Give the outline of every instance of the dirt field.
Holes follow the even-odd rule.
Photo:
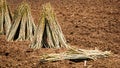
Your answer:
[[[108,58],[98,59],[94,61],[92,60],[88,61],[87,64],[88,67],[85,67],[88,68],[120,68],[120,0],[27,0],[31,6],[31,8],[32,14],[35,20],[37,26],[38,20],[39,20],[42,6],[42,4],[49,2],[51,3],[54,8],[56,14],[60,25],[67,40],[67,42],[73,46],[80,48],[89,49],[93,49],[96,47],[101,50],[106,51],[104,50],[109,50],[113,52],[115,54],[114,55]],[[40,58],[39,56],[46,53],[57,53],[65,51],[65,49],[44,49],[44,48],[36,50],[33,50],[29,48],[28,47],[30,43],[30,41],[12,42],[8,42],[6,41],[6,37],[2,35],[0,35],[0,68],[85,68],[84,66],[83,65],[83,61],[77,62],[70,61],[68,60],[64,60],[56,62],[52,62],[40,63]],[[12,12],[17,8],[17,6],[23,0],[7,0],[7,1]]]

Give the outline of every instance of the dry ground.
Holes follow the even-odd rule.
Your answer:
[[[31,8],[32,14],[35,20],[37,26],[38,19],[39,21],[42,5],[43,4],[47,2],[50,2],[54,8],[56,14],[60,25],[67,40],[67,42],[73,46],[80,48],[89,49],[97,47],[99,49],[104,50],[108,50],[112,51],[115,55],[108,58],[100,59],[93,61],[91,60],[87,62],[88,67],[93,68],[120,68],[120,23],[120,0],[27,0],[31,6]],[[33,50],[28,48],[28,46],[30,43],[30,41],[14,42],[7,42],[5,36],[1,35],[0,36],[0,68],[45,68],[86,68],[84,67],[83,66],[83,62],[75,62],[67,60],[60,61],[56,62],[52,62],[40,63],[40,59],[39,56],[45,53],[58,53],[66,50],[64,49],[45,49]],[[17,8],[17,6],[23,0],[7,0],[7,1],[12,12]]]

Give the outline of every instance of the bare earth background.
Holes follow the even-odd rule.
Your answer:
[[[115,55],[108,58],[100,59],[99,59],[95,61],[92,60],[87,62],[87,65],[92,67],[89,68],[120,68],[120,0],[27,0],[31,7],[32,14],[35,20],[37,26],[38,21],[40,18],[42,4],[49,2],[51,3],[54,8],[56,14],[60,25],[67,40],[67,42],[73,46],[80,48],[89,49],[93,49],[96,47],[99,49],[104,50],[102,51],[108,50],[112,51]],[[52,62],[40,63],[40,58],[39,56],[46,53],[46,54],[51,53],[57,53],[65,51],[65,49],[44,49],[33,50],[28,48],[28,46],[30,43],[30,41],[14,42],[8,42],[6,41],[6,37],[2,35],[0,35],[0,68],[45,68],[86,68],[84,67],[83,66],[83,62],[75,62],[67,60],[64,60],[56,62]],[[22,1],[23,0],[7,0],[8,3],[11,11],[13,12]]]

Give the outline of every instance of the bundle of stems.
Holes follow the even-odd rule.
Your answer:
[[[14,14],[13,23],[10,30],[8,35],[7,38],[8,41],[18,41],[27,40],[31,40],[32,42],[34,34],[34,33],[36,29],[36,27],[34,23],[34,21],[31,14],[30,6],[25,2],[23,3],[21,3],[21,4],[17,9]]]
[[[6,0],[0,0],[0,34],[8,35],[11,25],[12,18],[11,13],[8,6],[6,2]]]
[[[93,50],[77,49],[70,49],[62,53],[56,54],[46,54],[41,56],[41,62],[46,61],[52,61],[65,60],[86,60],[90,59],[95,60],[99,58],[103,58],[107,57],[112,53],[109,51],[104,51],[104,52],[97,49]]]
[[[55,13],[54,13],[52,8],[50,4],[50,3],[47,3],[44,5],[43,6],[42,16],[39,22],[38,27],[35,33],[36,33],[34,37],[34,39],[32,43],[31,45],[30,43],[30,47],[33,48],[37,49],[42,47],[47,48],[58,48],[63,47],[68,48],[69,47],[64,36],[60,26],[58,23],[57,18],[56,20]]]

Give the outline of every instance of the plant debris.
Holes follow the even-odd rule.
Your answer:
[[[95,49],[96,50],[92,50],[78,49],[79,50],[75,49],[70,49],[62,53],[57,53],[59,54],[55,53],[57,54],[46,54],[41,56],[41,62],[44,61],[52,61],[65,60],[85,60],[90,59],[94,60],[100,58],[108,57],[111,53],[110,51],[103,51],[105,52]]]

